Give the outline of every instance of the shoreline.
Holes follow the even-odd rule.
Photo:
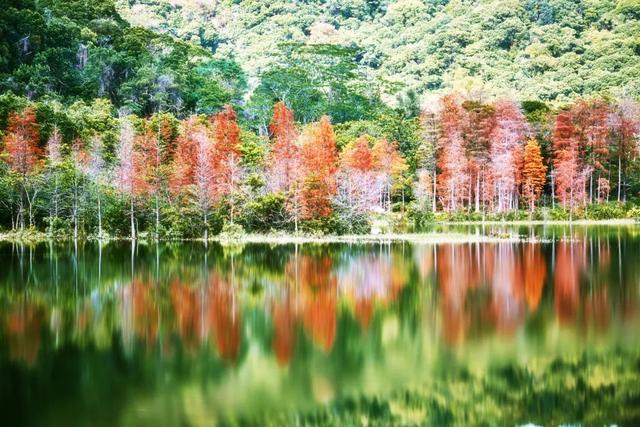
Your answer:
[[[571,221],[567,220],[526,220],[498,221],[494,220],[490,221],[450,221],[434,222],[428,226],[437,225],[503,225],[507,226],[522,225],[560,225],[573,226],[577,225],[582,226],[590,226],[605,225],[609,226],[620,225],[640,225],[640,221],[632,218],[622,218],[618,219],[595,220],[587,219],[580,219]]]
[[[428,243],[468,243],[518,241],[523,241],[523,237],[511,230],[505,230],[504,234],[490,235],[459,231],[446,231],[430,230],[423,232],[376,234],[350,235],[296,235],[292,233],[274,234],[244,234],[236,236],[219,235],[210,237],[208,241],[227,245],[251,243],[280,244],[330,243],[374,243],[389,242]],[[579,227],[598,226],[640,226],[640,222],[634,219],[610,219],[608,220],[580,220],[570,221],[564,220],[552,221],[534,220],[504,221],[451,221],[435,222],[428,224],[426,228],[432,227],[465,226],[473,227],[496,226],[513,227],[518,226],[575,226]],[[37,244],[47,242],[70,242],[74,239],[49,238],[45,233],[36,232],[22,237],[19,233],[0,233],[0,242]],[[200,237],[190,239],[159,239],[160,242],[168,243],[173,242],[205,242]],[[129,237],[109,237],[101,240],[104,244],[115,241],[130,241]],[[145,237],[137,240],[142,243],[151,243],[157,241],[152,238]],[[93,236],[77,239],[84,242],[99,240]]]

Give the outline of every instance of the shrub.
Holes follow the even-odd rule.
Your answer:
[[[227,239],[232,240],[241,237],[246,234],[244,229],[241,225],[237,223],[233,223],[225,222],[219,235],[223,239]]]
[[[626,216],[628,218],[632,218],[637,220],[640,219],[640,206],[633,206],[627,211]]]
[[[561,207],[557,207],[555,208],[549,209],[548,214],[548,219],[556,221],[562,221],[569,220],[570,217],[568,209],[565,209]]]
[[[626,216],[623,204],[615,202],[608,202],[610,203],[595,204],[589,205],[585,210],[585,217],[588,219],[600,220],[607,219],[612,219],[623,218]]]
[[[181,208],[177,206],[166,206],[161,209],[160,218],[160,234],[163,238],[172,239],[195,238],[203,237],[203,222],[202,215],[197,209],[188,207],[186,208]]]
[[[364,214],[352,214],[347,217],[341,216],[339,212],[334,211],[329,217],[301,221],[299,229],[303,232],[316,235],[341,234],[366,234],[370,232],[371,226],[368,216]]]
[[[290,228],[287,213],[285,207],[285,201],[283,193],[272,193],[260,197],[246,204],[242,211],[239,222],[250,232],[267,232],[276,229],[285,229]]]
[[[436,218],[435,214],[429,210],[415,210],[417,211],[410,210],[408,213],[408,218],[412,220],[415,228],[419,230],[426,228],[435,222]]]

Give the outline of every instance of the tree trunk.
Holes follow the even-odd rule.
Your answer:
[[[160,219],[159,208],[159,198],[156,189],[155,200],[155,235],[156,241],[159,240],[159,223]]]
[[[24,223],[24,194],[21,190],[20,194],[19,205],[19,211],[18,211],[20,227],[21,231],[24,231],[25,224]]]
[[[552,209],[555,209],[555,179],[553,171],[551,173],[551,181],[552,199]]]
[[[476,176],[476,185],[475,204],[475,212],[479,212],[480,210],[480,174],[479,172]]]
[[[98,188],[97,193],[97,203],[98,223],[98,239],[101,240],[102,238],[102,222],[101,201],[100,192]]]
[[[73,213],[74,233],[74,240],[78,240],[78,205],[77,196],[77,192],[74,188],[74,191]]]
[[[234,200],[235,178],[235,156],[232,152],[229,166],[231,170],[230,183],[229,195],[230,203],[230,222],[233,226],[234,222]]]
[[[434,170],[433,177],[433,183],[432,202],[432,212],[436,213],[437,203],[436,199],[437,193],[436,195],[437,189],[437,188],[436,172]]]
[[[131,197],[130,204],[130,221],[131,235],[131,239],[133,242],[136,238],[135,223],[134,210],[134,206],[133,197]]]
[[[208,213],[205,209],[203,212],[204,228],[204,232],[203,237],[205,242],[209,241],[208,240]]]
[[[618,160],[618,184],[617,201],[619,202],[621,201],[621,197],[622,177],[622,165],[621,158],[619,155]]]

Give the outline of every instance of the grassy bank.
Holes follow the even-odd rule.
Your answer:
[[[223,233],[209,237],[209,241],[224,244],[258,243],[275,244],[334,243],[372,243],[400,241],[415,243],[435,244],[440,243],[470,243],[521,240],[516,230],[496,230],[496,227],[529,226],[574,226],[578,227],[599,226],[631,226],[640,225],[637,219],[607,219],[603,220],[583,219],[571,221],[565,220],[555,220],[473,221],[438,221],[429,223],[421,232],[395,232],[368,234],[325,235],[321,234],[276,232],[272,233],[247,233],[241,232]],[[23,243],[37,243],[51,241],[71,241],[72,237],[58,234],[53,237],[47,234],[34,229],[26,229],[22,231],[13,231],[0,233],[0,241]],[[476,230],[465,232],[446,229],[455,226],[472,227],[490,227],[492,230],[484,230],[482,235]],[[138,240],[142,242],[155,242],[154,235],[147,233],[141,233]],[[100,239],[104,242],[130,240],[128,237],[107,236]],[[171,239],[161,238],[160,241],[168,242],[175,241],[204,241],[200,238],[188,239]],[[82,236],[82,241],[98,241],[97,236]]]

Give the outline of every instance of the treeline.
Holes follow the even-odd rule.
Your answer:
[[[31,227],[61,236],[138,236],[139,232],[160,238],[208,237],[223,230],[262,232],[274,230],[350,233],[370,232],[372,225],[400,220],[420,222],[437,218],[514,218],[525,210],[528,217],[542,218],[547,208],[567,219],[610,201],[624,202],[636,197],[639,183],[637,158],[640,129],[640,106],[632,100],[612,101],[601,99],[581,100],[557,112],[538,102],[519,103],[505,98],[486,103],[452,94],[427,102],[418,117],[385,119],[332,124],[328,115],[313,123],[301,124],[294,120],[294,112],[281,101],[274,105],[267,134],[255,133],[244,125],[231,105],[212,115],[194,115],[181,120],[166,112],[144,118],[130,115],[114,117],[108,102],[97,100],[93,104],[52,111],[50,104],[26,103],[8,114],[2,140],[0,182],[0,219],[6,229],[21,230]],[[2,105],[19,104],[18,99],[4,96]],[[627,215],[619,205],[610,216]]]

